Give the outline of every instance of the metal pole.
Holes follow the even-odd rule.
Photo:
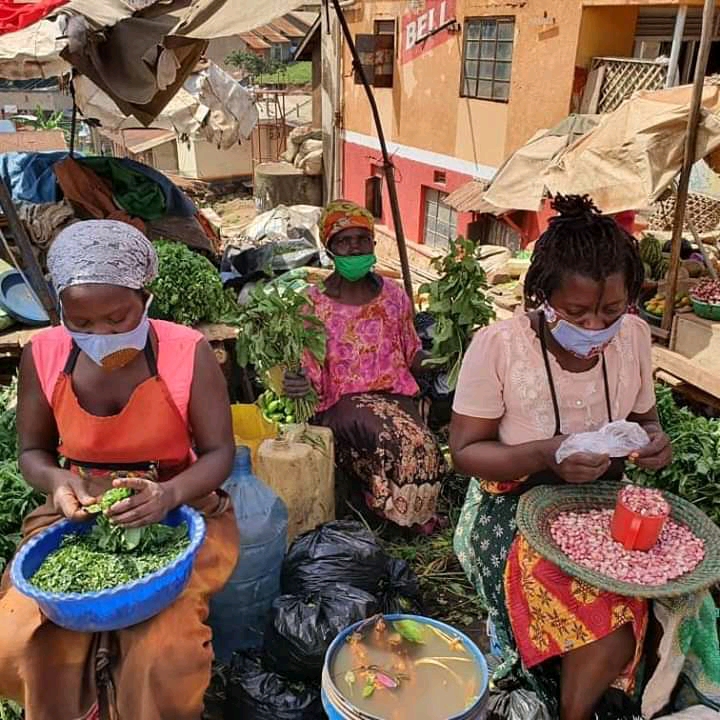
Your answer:
[[[695,160],[698,130],[704,81],[712,40],[716,2],[715,0],[705,0],[703,12],[700,45],[696,65],[692,95],[689,112],[683,163],[679,178],[672,235],[672,248],[669,275],[669,287],[666,296],[669,300],[665,305],[661,328],[668,333],[672,326],[674,310],[674,300],[677,289],[682,235],[691,170]]]
[[[684,5],[678,7],[677,12],[672,41],[671,50],[665,87],[669,88],[678,84],[678,67],[688,7]]]
[[[344,37],[348,45],[353,61],[353,68],[357,71],[362,83],[370,105],[383,159],[383,165],[390,203],[399,257],[405,289],[414,307],[412,282],[400,211],[394,174],[394,168],[388,152],[381,120],[372,89],[369,83],[355,45],[348,25],[341,8],[339,0],[332,0]]]

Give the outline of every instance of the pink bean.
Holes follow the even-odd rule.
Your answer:
[[[599,572],[614,579],[648,585],[661,585],[692,570],[703,560],[705,552],[703,541],[695,536],[688,528],[671,520],[666,522],[657,544],[647,552],[628,550],[611,538],[610,527],[613,510],[597,510],[579,513],[569,512],[560,514],[551,524],[550,530],[552,538],[565,554],[580,565]]]

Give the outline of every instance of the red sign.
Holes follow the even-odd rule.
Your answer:
[[[420,12],[407,12],[402,19],[401,54],[401,63],[409,62],[426,52],[442,44],[448,40],[451,34],[448,25],[455,20],[456,0],[426,0],[424,9]]]

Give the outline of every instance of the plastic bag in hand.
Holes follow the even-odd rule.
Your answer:
[[[612,458],[623,458],[649,444],[650,438],[642,427],[636,423],[624,421],[617,421],[608,424],[598,431],[570,435],[560,446],[556,453],[556,462],[559,464],[572,455],[579,453],[586,453],[606,455]]]

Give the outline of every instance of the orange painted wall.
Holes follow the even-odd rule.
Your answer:
[[[576,64],[581,67],[588,68],[593,57],[625,57],[631,55],[634,47],[634,36],[638,13],[638,6],[612,7],[598,7],[585,7],[583,13],[578,44]]]

